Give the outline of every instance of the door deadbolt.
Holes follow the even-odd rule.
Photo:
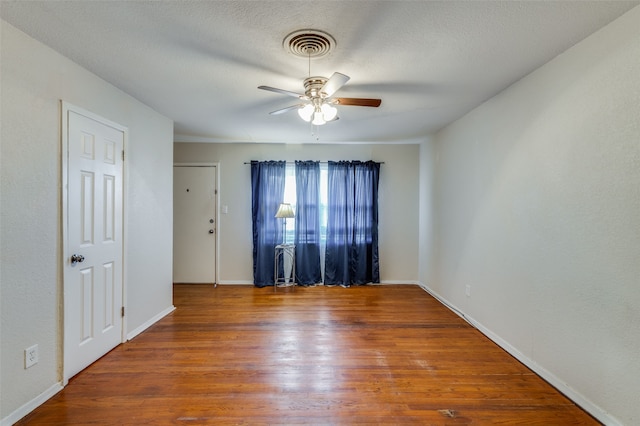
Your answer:
[[[84,256],[76,254],[73,254],[70,259],[71,263],[71,265],[75,265],[77,263],[81,263],[85,260]]]
[[[214,219],[210,219],[209,222],[209,223],[213,224],[214,223]]]

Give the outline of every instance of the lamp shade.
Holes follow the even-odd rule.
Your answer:
[[[314,113],[314,108],[311,104],[307,104],[303,107],[298,109],[298,113],[301,118],[306,121],[309,122],[311,121],[313,113]]]
[[[335,119],[337,115],[337,109],[331,105],[326,103],[325,103],[321,106],[321,110],[323,114],[323,117],[326,122],[331,121]]]
[[[293,210],[291,204],[287,203],[281,203],[275,215],[275,218],[291,218],[295,217],[294,211]]]
[[[322,111],[319,108],[314,112],[312,124],[319,126],[319,125],[323,125],[327,122],[324,119]]]

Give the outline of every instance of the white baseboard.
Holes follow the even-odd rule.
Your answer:
[[[12,425],[21,419],[41,405],[63,389],[62,383],[56,383],[35,398],[25,404],[1,420],[0,421],[0,426],[8,426]]]
[[[127,340],[131,340],[164,317],[172,312],[176,309],[175,306],[172,305],[166,309],[150,319],[138,327],[127,334]]]
[[[223,280],[225,281],[221,281],[217,284],[222,285],[253,285],[253,281],[233,280]]]
[[[538,375],[579,406],[605,425],[614,426],[623,426],[620,422],[600,407],[569,386],[569,385],[525,355],[499,336],[471,317],[467,315],[455,306],[451,304],[426,285],[420,282],[418,285],[442,304],[482,333],[487,337]]]
[[[419,281],[395,280],[382,280],[378,285],[419,285]]]

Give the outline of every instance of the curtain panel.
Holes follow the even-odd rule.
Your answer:
[[[295,234],[296,260],[296,268],[297,284],[302,285],[311,285],[322,282],[320,259],[320,169],[318,161],[295,161],[296,196]]]
[[[362,162],[330,162],[328,164],[328,214],[325,261],[325,284],[346,286],[380,282],[379,273],[378,228],[378,191],[380,164],[372,161]]]
[[[281,220],[274,218],[278,208],[284,197],[286,161],[271,161],[263,162],[251,161],[252,214],[253,248],[253,269],[254,285],[258,287],[273,285],[275,272],[274,268],[275,246],[282,243],[283,231]]]

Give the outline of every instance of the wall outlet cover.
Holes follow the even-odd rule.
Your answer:
[[[25,359],[25,369],[27,369],[38,363],[39,358],[38,351],[38,346],[37,344],[25,349],[24,353]]]

